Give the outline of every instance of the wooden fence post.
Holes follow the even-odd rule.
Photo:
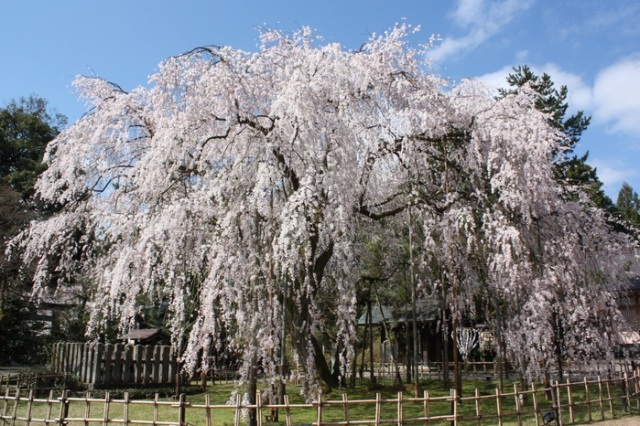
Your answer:
[[[26,420],[26,425],[29,426],[31,419],[33,405],[34,397],[34,389],[29,390],[27,407]]]
[[[134,382],[136,384],[143,384],[143,356],[142,351],[143,347],[139,345],[134,345],[133,349],[134,351]]]
[[[349,412],[348,399],[348,395],[344,393],[342,394],[343,408],[343,420],[347,422],[349,422]]]
[[[255,399],[256,403],[255,411],[256,415],[256,422],[257,426],[262,426],[262,395],[260,389],[256,390],[256,395]]]
[[[566,381],[567,387],[567,394],[568,400],[569,414],[570,422],[573,423],[575,422],[574,408],[572,392],[571,383],[569,378],[568,377]]]
[[[496,386],[496,400],[497,408],[498,424],[501,426],[503,425],[502,413],[501,394],[501,390],[499,385],[497,388]]]
[[[161,353],[161,346],[157,345],[153,347],[153,367],[152,384],[156,384],[160,383]]]
[[[20,390],[16,385],[16,394],[15,394],[13,406],[11,418],[13,422],[15,422],[17,415],[18,406],[20,399]]]
[[[123,370],[122,379],[125,384],[130,384],[134,382],[134,375],[132,373],[133,345],[128,344],[123,346]]]
[[[108,426],[109,422],[109,418],[111,398],[110,393],[108,390],[105,394],[103,413],[103,426]]]
[[[589,386],[588,381],[586,375],[584,378],[585,393],[586,397],[586,402],[588,413],[588,421],[591,422],[592,420],[592,408],[590,394]]]
[[[518,390],[518,383],[514,383],[514,394],[515,404],[516,414],[519,426],[522,426],[522,409],[521,402],[523,399],[521,400],[522,395]]]
[[[536,425],[537,426],[541,425],[540,424],[540,411],[538,406],[537,393],[536,386],[534,382],[531,383],[532,397],[534,414]]]
[[[70,350],[70,344],[65,342],[64,347],[64,353],[63,358],[64,362],[63,371],[61,372],[68,372],[70,369],[70,361],[71,357]]]
[[[611,397],[611,391],[610,387],[611,375],[609,375],[609,379],[605,381],[607,393],[607,399],[609,403],[610,413],[613,418],[614,416],[614,412],[613,401]]]
[[[76,376],[80,376],[82,367],[84,362],[82,348],[83,350],[83,343],[73,343],[72,346],[73,346],[74,360],[73,369],[71,373]]]
[[[430,416],[429,397],[429,393],[428,391],[424,391],[423,393],[424,403],[423,401],[424,407],[424,415],[427,420]],[[428,419],[426,423],[427,425],[429,424],[429,420]]]
[[[182,393],[179,396],[179,417],[178,421],[180,426],[186,426],[186,409],[185,411],[186,403],[185,405],[186,394]]]
[[[482,418],[480,400],[480,393],[478,388],[476,388],[475,391],[475,405],[477,421],[478,426],[481,426],[481,420]]]
[[[122,383],[123,373],[123,360],[124,344],[118,342],[114,347],[113,358],[112,383],[118,384]]]
[[[292,426],[291,415],[291,411],[289,405],[289,400],[288,395],[284,395],[285,415],[286,413],[285,425],[288,426]]]
[[[603,396],[602,381],[600,376],[598,374],[597,380],[598,386],[598,390],[599,398],[598,398],[600,413],[601,420],[605,420],[604,411]]]
[[[623,388],[622,391],[622,395],[623,407],[625,412],[628,413],[630,412],[630,406],[631,400],[630,402],[629,382],[628,373],[625,371],[623,375],[622,384]]]
[[[80,377],[80,381],[83,383],[88,383],[91,373],[92,360],[91,356],[93,352],[92,353],[91,347],[89,343],[83,343],[82,349],[83,357],[83,364]]]
[[[458,395],[457,391],[454,387],[453,392],[453,425],[455,426],[458,424],[459,418],[458,411],[460,400],[461,395]]]
[[[165,383],[171,383],[172,381],[170,378],[169,369],[169,365],[171,362],[170,354],[171,350],[170,346],[165,345],[161,347],[161,365],[162,365],[160,377],[160,382],[164,384]]]
[[[105,344],[104,357],[104,368],[103,383],[106,385],[110,385],[112,382],[112,366],[113,348],[113,344]]]
[[[555,396],[555,401],[554,405],[556,408],[555,416],[556,420],[556,424],[560,426],[563,426],[562,410],[561,399],[561,389],[559,384],[557,380],[555,382],[555,389],[552,393],[552,396]]]
[[[317,425],[321,425],[322,419],[322,394],[320,393],[317,398]]]
[[[130,403],[129,392],[125,392],[124,394],[123,409],[123,425],[126,426],[129,424],[129,409]]]
[[[176,382],[175,381],[177,376],[177,361],[176,352],[171,348],[169,357],[168,366],[168,375],[169,379],[168,383],[172,384]]]
[[[241,398],[240,394],[236,394],[236,403],[235,408],[236,408],[235,412],[234,421],[234,426],[238,426],[240,425],[241,415],[241,407],[242,405]]]
[[[142,383],[146,385],[151,384],[152,376],[152,347],[147,345],[142,347],[143,353],[144,370]]]
[[[211,403],[210,394],[205,394],[205,422],[206,426],[212,426],[211,415],[211,406],[210,408]]]
[[[56,373],[57,358],[58,360],[57,347],[59,342],[54,342],[51,346],[51,355],[50,360],[51,370]],[[1,390],[2,380],[2,375],[0,375],[0,388]]]
[[[103,344],[98,343],[93,347],[92,364],[92,369],[89,382],[95,385],[101,383],[101,369],[103,354]]]
[[[62,426],[66,424],[66,418],[68,417],[69,407],[68,394],[68,390],[64,390],[60,399],[59,398],[60,404],[59,418],[57,419],[57,423]]]

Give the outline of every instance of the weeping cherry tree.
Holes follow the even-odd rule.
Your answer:
[[[561,326],[566,358],[599,354],[607,338],[615,334],[619,315],[613,296],[635,253],[631,243],[611,231],[591,206],[568,198],[553,176],[553,157],[562,146],[560,134],[535,107],[536,93],[526,87],[498,99],[479,82],[466,81],[454,86],[425,70],[424,49],[412,49],[406,39],[413,29],[402,24],[381,35],[373,35],[357,52],[336,44],[322,45],[308,28],[289,36],[273,30],[262,34],[262,47],[253,54],[228,47],[203,47],[164,61],[146,86],[129,91],[100,78],[79,77],[74,85],[92,109],[49,144],[45,160],[48,166],[37,184],[37,197],[60,210],[56,216],[37,222],[12,242],[12,250],[35,267],[34,296],[73,281],[76,274],[90,276],[96,287],[88,334],[100,330],[107,318],[119,318],[123,329],[130,327],[140,300],[168,300],[174,347],[186,342],[182,356],[187,369],[208,368],[206,352],[229,346],[242,356],[242,377],[255,387],[258,363],[272,382],[277,382],[283,335],[289,342],[299,371],[304,373],[303,393],[311,396],[322,382],[331,387],[340,385],[355,338],[356,289],[361,232],[384,223],[382,219],[405,220],[408,205],[423,238],[416,270],[427,271],[427,265],[439,265],[440,276],[417,276],[419,294],[430,286],[444,289],[455,322],[477,294],[487,294],[510,303],[509,351],[524,370],[555,359],[552,334]],[[329,367],[319,341],[329,327],[334,330],[340,369]]]

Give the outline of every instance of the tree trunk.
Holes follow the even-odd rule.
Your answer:
[[[446,302],[446,289],[443,284],[442,293],[443,299],[442,306],[442,310],[443,350],[442,369],[443,367],[443,385],[445,390],[449,388],[450,384],[449,377],[449,350],[448,346],[449,340],[449,332],[448,322]]]
[[[356,337],[356,341],[354,345],[352,346],[354,347],[352,363],[352,368],[349,386],[351,389],[355,389],[356,384],[357,368],[357,351],[358,347],[357,336]]]
[[[563,360],[563,342],[564,338],[563,327],[561,321],[560,316],[554,312],[552,315],[554,326],[554,346],[557,364],[558,370],[559,380],[560,382],[564,381]]]
[[[313,356],[314,364],[321,380],[326,384],[329,389],[337,388],[340,384],[339,379],[339,374],[334,375],[323,353],[322,348],[317,339],[308,328],[311,321],[309,314],[309,310],[303,305],[298,312],[294,299],[289,297],[285,305],[288,311],[289,324],[292,325],[291,329],[292,341],[297,353],[303,361],[309,358],[309,356]],[[311,343],[313,354],[309,354],[309,349],[307,342]]]
[[[257,355],[254,353],[251,358],[248,377],[248,400],[249,404],[254,405],[256,404],[257,384]],[[248,426],[257,426],[257,409],[248,409]]]
[[[405,321],[405,358],[406,380],[406,384],[411,383],[412,377],[412,369],[411,348],[410,344],[411,344],[409,325],[407,321]],[[405,308],[405,318],[407,317]]]

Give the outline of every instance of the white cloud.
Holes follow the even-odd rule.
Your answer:
[[[628,57],[604,69],[597,76],[594,84],[592,101],[594,119],[600,122],[606,123],[611,126],[610,130],[614,132],[626,132],[640,137],[640,57]]]
[[[469,32],[460,38],[450,37],[445,37],[443,43],[431,51],[428,56],[437,63],[453,55],[474,49],[496,34],[515,17],[520,13],[530,8],[534,0],[504,0],[500,1],[488,0],[458,0],[457,6],[451,16],[458,25]]]
[[[567,71],[552,63],[541,66],[531,66],[533,72],[539,75],[545,73],[549,74],[557,87],[564,85],[568,88],[568,102],[572,113],[579,110],[584,110],[586,114],[592,116],[592,128],[599,128],[608,132],[626,135],[625,142],[617,138],[593,142],[599,145],[600,157],[590,157],[589,163],[597,168],[599,178],[603,182],[608,195],[615,196],[615,192],[624,181],[631,182],[640,178],[640,170],[632,159],[636,148],[630,148],[629,142],[640,144],[640,54],[634,56],[623,58],[614,63],[603,68],[597,75],[592,84],[585,82],[581,76]],[[498,70],[476,78],[495,88],[507,88],[506,76],[514,71],[512,66],[506,66]],[[602,158],[612,152],[626,152],[629,157],[614,159]],[[603,146],[606,143],[621,143],[628,146],[624,149],[620,146]]]
[[[568,103],[572,109],[579,110],[587,109],[591,106],[592,96],[592,89],[584,83],[581,77],[577,75],[563,70],[556,65],[550,63],[541,67],[535,66],[530,66],[533,72],[538,75],[545,73],[551,76],[554,83],[555,87],[567,86],[569,93]],[[508,85],[506,81],[507,75],[513,73],[513,66],[506,66],[498,70],[478,77],[477,78],[492,87],[499,88],[507,88]]]
[[[621,164],[619,160],[607,161],[600,159],[589,159],[590,164],[597,169],[598,176],[603,183],[606,190],[609,192],[615,187],[619,187],[623,182],[628,181],[637,176],[638,176],[638,172],[632,168],[628,168]]]
[[[506,66],[498,70],[475,78],[481,81],[490,86],[496,89],[503,88],[507,88],[508,85],[506,79],[509,74],[513,72],[513,66]]]
[[[625,133],[636,137],[640,137],[640,56],[626,58],[606,67],[599,72],[592,86],[588,84],[578,75],[564,70],[557,65],[552,63],[541,66],[531,66],[532,70],[539,75],[543,73],[549,74],[557,87],[564,85],[569,89],[568,102],[572,111],[583,110],[593,117],[594,124],[606,126],[611,133]],[[506,66],[496,71],[477,77],[494,88],[506,87],[506,76],[513,71],[511,66]]]

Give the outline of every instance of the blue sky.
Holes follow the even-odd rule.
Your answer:
[[[608,193],[614,200],[623,181],[627,181],[640,193],[640,0],[467,0],[452,1],[410,0],[319,0],[313,1],[201,0],[101,0],[0,0],[0,105],[13,99],[33,94],[46,98],[52,107],[69,117],[70,122],[77,120],[85,110],[70,86],[76,74],[97,75],[114,82],[127,90],[144,84],[163,59],[203,45],[228,45],[246,50],[256,50],[260,27],[269,27],[290,31],[303,26],[311,26],[328,42],[338,42],[349,48],[358,48],[371,33],[384,31],[403,19],[423,30],[411,40],[427,41],[432,34],[439,35],[441,41],[430,53],[435,73],[455,81],[464,78],[480,78],[494,85],[502,84],[511,67],[525,63],[538,72],[547,72],[557,84],[567,84],[570,93],[569,102],[573,110],[583,110],[592,117],[592,124],[583,137],[577,153],[590,152],[590,164],[595,165]]]

